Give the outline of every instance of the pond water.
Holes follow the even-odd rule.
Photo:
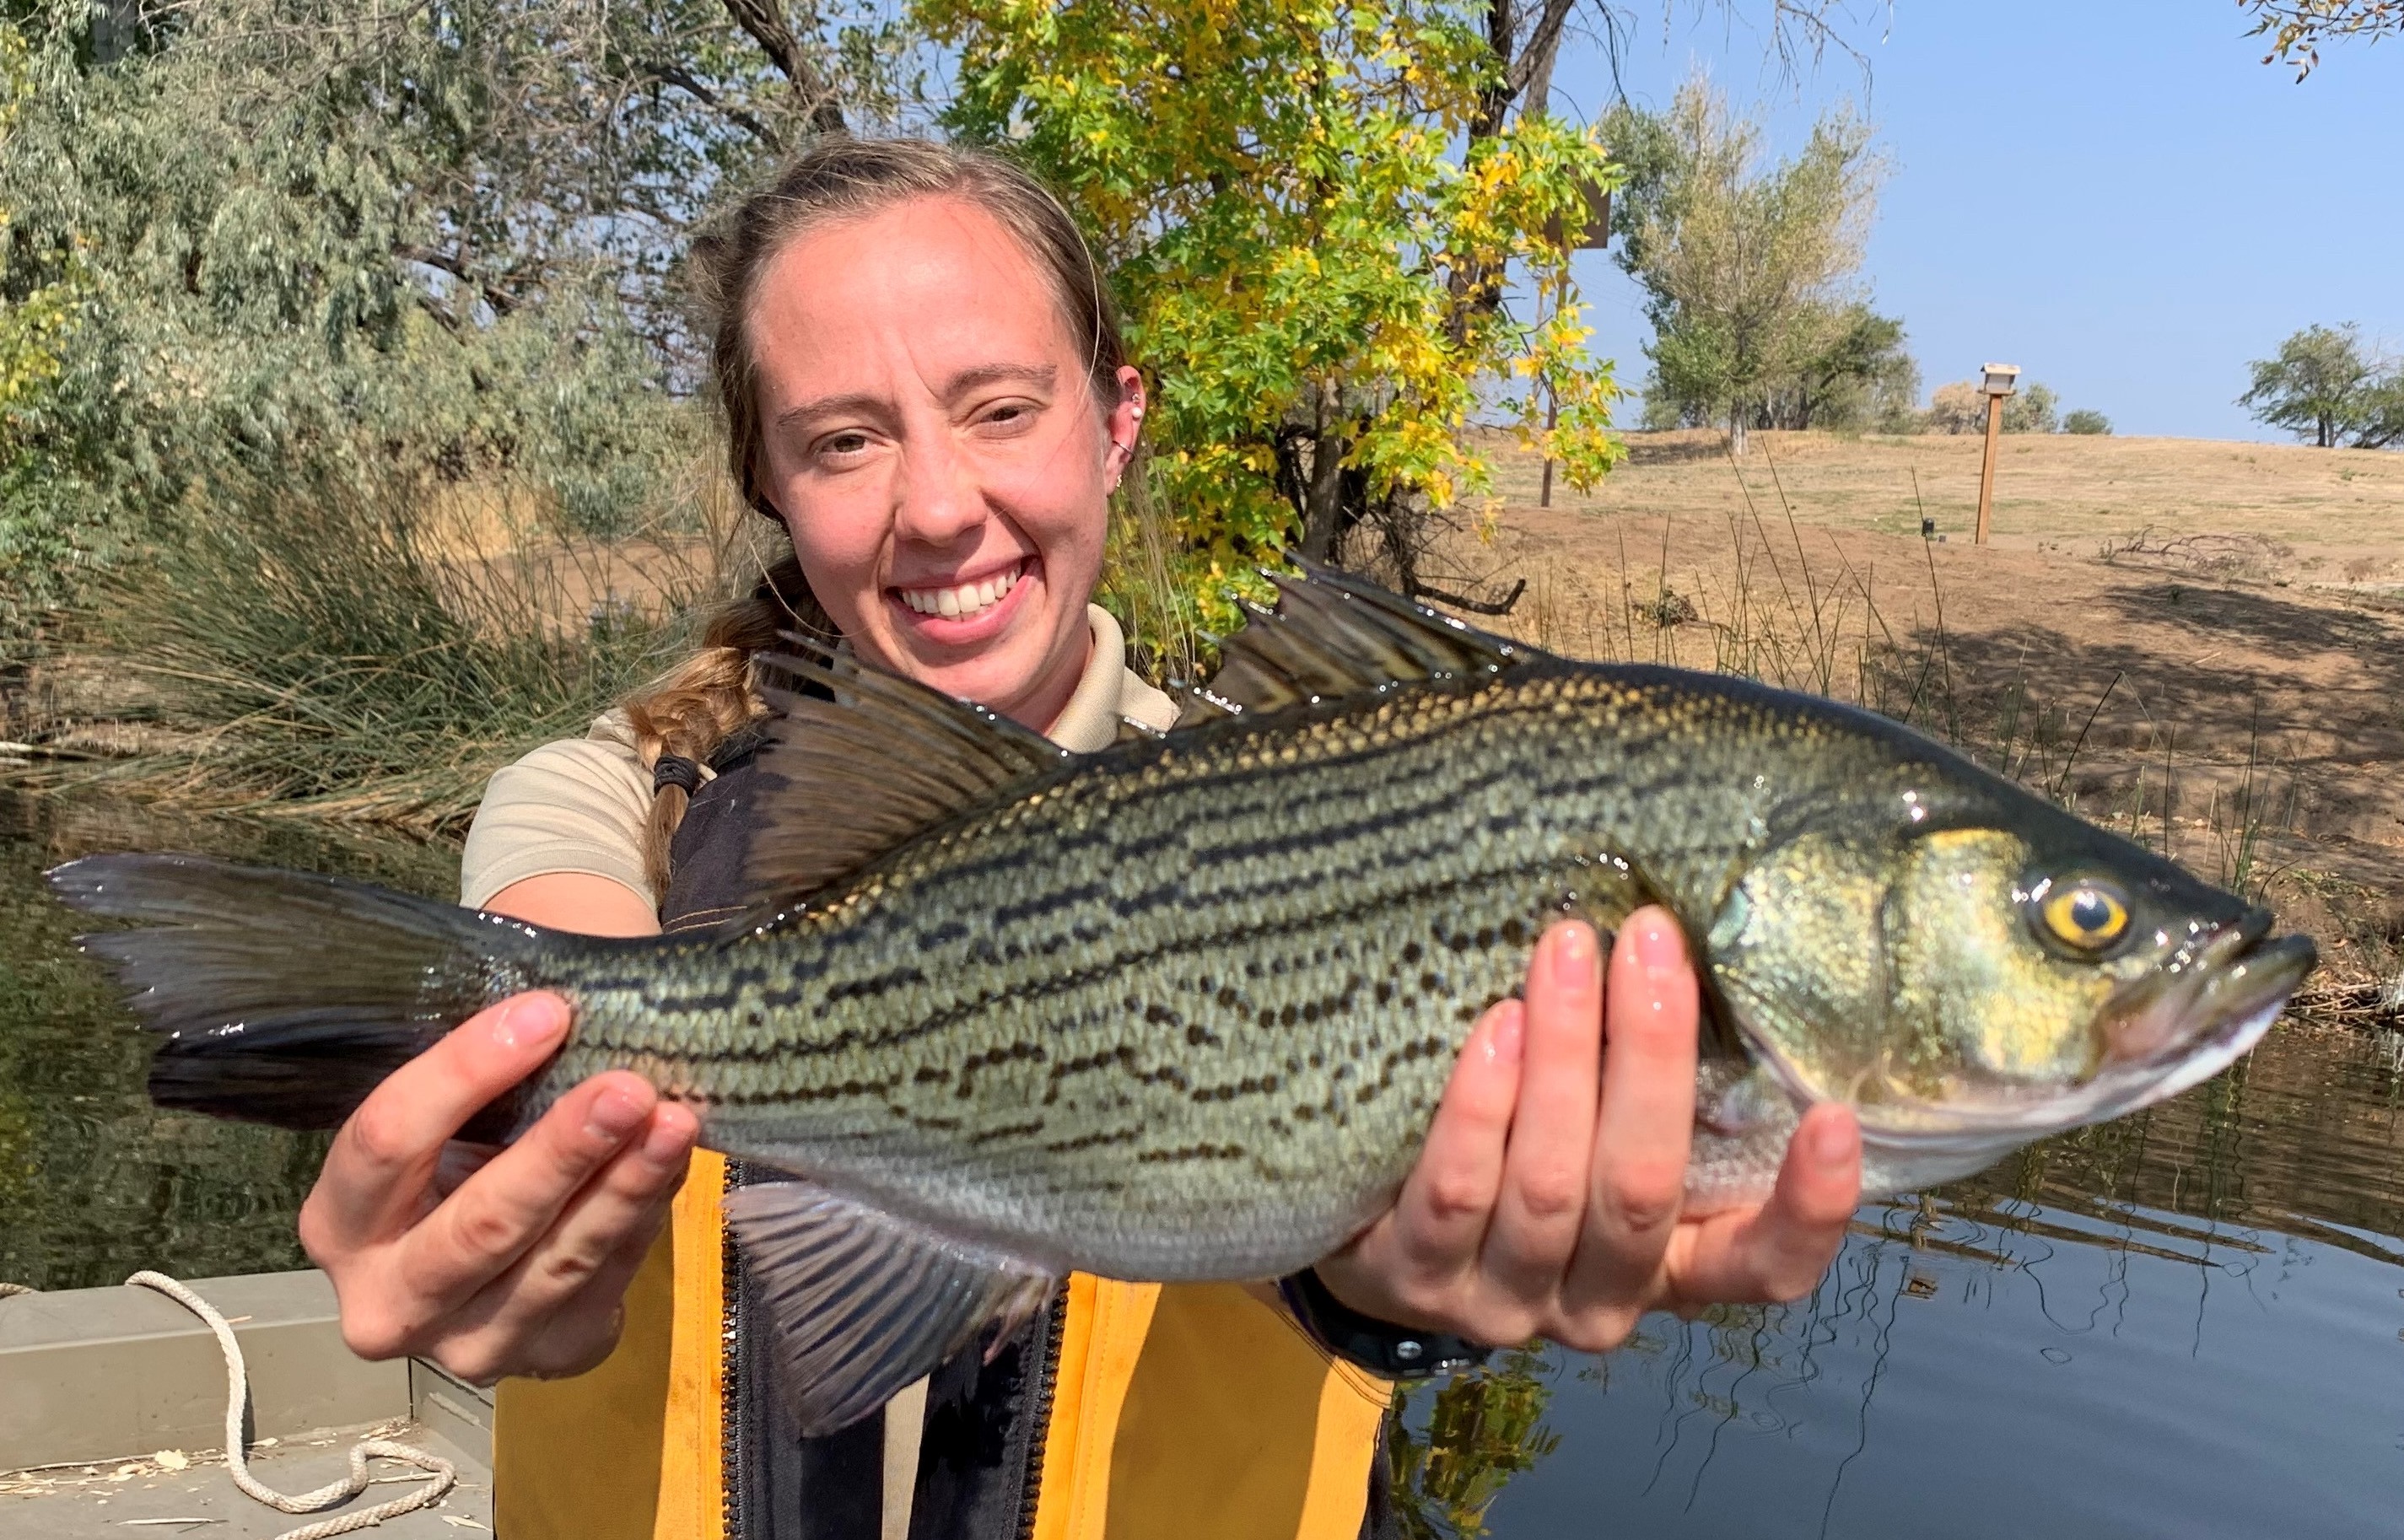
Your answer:
[[[1690,1324],[1656,1316],[1628,1347],[1606,1358],[1527,1353],[1411,1402],[1404,1497],[1428,1536],[1488,1531],[1504,1540],[1640,1534],[1657,1540],[1856,1536],[2394,1535],[2404,1509],[2404,1040],[2285,1026],[2231,1072],[2147,1113],[2037,1145],[1982,1176],[1912,1200],[1865,1207],[1839,1262],[1811,1299],[1785,1308],[1717,1310]],[[0,798],[0,1279],[55,1289],[116,1282],[138,1267],[196,1276],[300,1265],[289,1220],[316,1167],[320,1140],[153,1112],[140,1091],[147,1050],[70,940],[76,922],[40,891],[41,868],[92,849],[171,847],[355,875],[431,894],[448,891],[454,857],[444,850],[229,822],[168,819],[88,800],[66,804]]]

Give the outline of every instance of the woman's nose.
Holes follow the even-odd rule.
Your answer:
[[[986,516],[985,502],[971,462],[948,441],[948,435],[930,435],[904,448],[902,475],[896,487],[895,529],[901,539],[935,546],[950,545],[982,525]]]

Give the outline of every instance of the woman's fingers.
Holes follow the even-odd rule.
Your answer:
[[[1601,1053],[1601,984],[1595,931],[1581,920],[1550,927],[1540,943],[1528,975],[1520,1088],[1509,1132],[1502,1181],[1484,1248],[1483,1268],[1499,1293],[1521,1304],[1551,1300],[1578,1243],[1587,1202],[1588,1172],[1596,1138],[1597,1083]]]
[[[555,1050],[568,1025],[569,1008],[556,994],[535,992],[513,997],[475,1015],[394,1072],[366,1099],[339,1132],[300,1216],[303,1245],[325,1266],[328,1260],[388,1239],[417,1221],[427,1209],[428,1190],[447,1141],[479,1111],[538,1068]]]
[[[622,1071],[594,1076],[569,1091],[517,1141],[471,1177],[398,1242],[397,1275],[411,1295],[439,1315],[455,1308],[510,1268],[551,1229],[580,1190],[649,1123],[659,1099],[642,1077]]]
[[[1663,909],[1649,906],[1631,915],[1618,935],[1610,961],[1600,1102],[1590,1170],[1591,1193],[1578,1260],[1564,1289],[1564,1310],[1573,1317],[1588,1309],[1641,1304],[1655,1283],[1680,1214],[1691,1139],[1699,993],[1679,927]]]
[[[1861,1144],[1858,1123],[1849,1108],[1826,1103],[1810,1109],[1793,1136],[1772,1196],[1757,1209],[1715,1216],[1687,1227],[1670,1263],[1670,1304],[1789,1300],[1810,1294],[1837,1254],[1859,1202]]]
[[[689,1109],[663,1102],[641,1131],[573,1197],[549,1230],[509,1268],[454,1313],[442,1360],[452,1371],[480,1383],[510,1372],[555,1376],[580,1372],[605,1357],[617,1337],[617,1309],[631,1281],[663,1228],[685,1172],[698,1126]]]
[[[1526,1014],[1521,1001],[1506,999],[1486,1012],[1458,1060],[1431,1125],[1428,1139],[1396,1205],[1398,1248],[1404,1259],[1426,1277],[1448,1282],[1476,1261],[1502,1182],[1507,1141],[1519,1091]]]
[[[1338,1299],[1359,1311],[1395,1323],[1479,1336],[1479,1323],[1463,1313],[1476,1294],[1474,1270],[1502,1179],[1506,1139],[1519,1084],[1524,1026],[1522,1003],[1504,1000],[1481,1016],[1454,1067],[1418,1159],[1392,1208],[1315,1270]]]

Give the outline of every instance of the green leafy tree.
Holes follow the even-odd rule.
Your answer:
[[[1822,329],[1826,339],[1801,361],[1790,381],[1770,392],[1757,424],[1762,427],[1791,429],[1825,428],[1846,430],[1906,426],[1920,392],[1921,371],[1907,347],[1904,323],[1857,303],[1834,311]]]
[[[370,7],[322,0],[215,0],[208,6],[50,3],[31,22],[33,91],[0,154],[0,200],[11,216],[0,282],[11,310],[72,280],[80,300],[49,333],[58,363],[37,403],[15,413],[8,430],[27,468],[0,509],[0,550],[21,552],[11,587],[61,593],[67,568],[101,565],[222,478],[291,475],[296,493],[326,471],[431,483],[501,477],[531,485],[581,528],[615,529],[691,455],[690,429],[676,399],[696,373],[673,276],[684,232],[718,194],[808,134],[888,114],[898,97],[895,35],[870,20],[833,15],[814,34],[750,0],[500,0]]]
[[[2086,436],[2109,436],[2114,430],[2108,416],[2101,412],[2090,409],[2076,409],[2067,413],[2062,420],[2062,431],[2069,434]]]
[[[2378,447],[2396,439],[2382,409],[2386,395],[2404,391],[2404,368],[2386,371],[2362,349],[2358,328],[2351,323],[2341,327],[2311,326],[2285,338],[2274,357],[2250,362],[2250,388],[2237,399],[2261,422],[2310,439],[2320,448],[2335,447],[2350,437],[2356,447]]]
[[[1477,507],[1491,472],[1468,427],[1498,409],[1523,444],[1561,463],[1574,485],[1591,484],[1621,453],[1605,429],[1615,389],[1609,366],[1592,359],[1559,230],[1584,226],[1589,190],[1616,181],[1597,137],[1544,110],[1543,91],[1570,7],[1564,0],[1528,8],[1446,0],[1248,0],[1229,6],[1132,7],[1104,0],[927,0],[918,13],[935,40],[958,55],[957,91],[947,125],[966,140],[1007,144],[1062,189],[1107,261],[1138,353],[1158,379],[1148,427],[1153,474],[1182,592],[1223,625],[1228,581],[1282,550],[1377,560],[1406,591],[1432,592],[1419,567],[1440,525]],[[1505,301],[1514,285],[1536,301],[1525,316]],[[1558,402],[1558,426],[1545,425],[1544,395]]]
[[[1647,350],[1655,367],[1647,396],[1667,401],[1686,420],[1726,423],[1733,453],[1743,453],[1747,428],[1769,418],[1782,393],[1799,399],[1813,370],[1876,338],[1876,328],[1847,336],[1866,315],[1846,288],[1859,263],[1881,169],[1866,125],[1841,109],[1822,118],[1796,157],[1765,165],[1759,120],[1735,116],[1719,91],[1698,77],[1682,87],[1664,115],[1623,104],[1604,119],[1604,137],[1629,168],[1628,194],[1614,212],[1619,263],[1644,287],[1656,338]]]

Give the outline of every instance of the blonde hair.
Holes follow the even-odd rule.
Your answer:
[[[830,135],[790,159],[770,182],[711,223],[692,244],[689,273],[708,321],[715,394],[727,428],[728,467],[748,505],[782,526],[781,517],[758,483],[763,435],[748,318],[761,275],[773,259],[807,230],[841,219],[862,217],[919,197],[953,197],[984,210],[1017,240],[1047,281],[1072,340],[1085,355],[1096,400],[1114,405],[1127,350],[1094,259],[1065,206],[1036,176],[999,155],[912,140],[863,140]],[[697,652],[624,702],[645,768],[653,771],[664,755],[702,763],[736,730],[765,714],[753,676],[752,654],[774,647],[780,631],[799,631],[833,641],[838,633],[790,553],[748,594],[711,617]],[[691,802],[684,788],[663,779],[655,791],[642,853],[656,899],[665,899],[674,835]]]

